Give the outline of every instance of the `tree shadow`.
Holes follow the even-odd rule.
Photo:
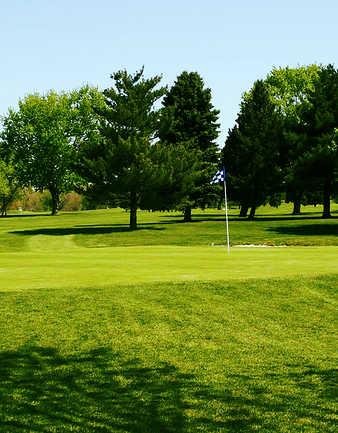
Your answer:
[[[190,224],[195,224],[203,222],[224,222],[225,220],[225,213],[224,215],[218,214],[217,215],[211,214],[196,214],[198,215],[193,214],[191,222],[185,222],[182,217],[177,217],[177,215],[165,215],[160,217],[163,218],[163,222],[159,223],[161,224],[181,224],[185,225]],[[234,216],[229,215],[228,220],[231,221],[245,221],[245,219]]]
[[[294,216],[287,214],[266,215],[258,214],[254,216],[256,217],[252,220],[257,222],[262,221],[270,222],[277,221],[299,221],[303,220],[307,221],[314,220],[323,220],[320,214],[316,214],[310,212],[301,214],[300,216]],[[193,214],[191,223],[195,223],[205,221],[224,221],[226,215],[218,214]],[[239,215],[235,215],[229,214],[229,221],[247,221],[252,222],[246,217],[240,217]],[[175,223],[184,223],[182,218],[178,219],[177,215],[165,215],[160,218],[169,219],[175,219],[176,217]],[[333,216],[329,219],[338,219],[336,216]]]
[[[101,225],[85,226],[63,227],[47,228],[24,230],[12,231],[8,233],[12,234],[24,236],[44,235],[55,236],[76,235],[80,234],[85,235],[94,235],[131,232],[147,230],[156,231],[161,231],[166,229],[163,227],[155,227],[154,225],[144,226],[140,226],[135,230],[131,230],[128,226],[120,224],[122,225]]]
[[[329,235],[338,236],[338,224],[331,224],[324,223],[320,224],[313,224],[290,226],[286,226],[270,227],[265,230],[285,235],[310,236],[316,236]]]
[[[285,431],[299,432],[308,431],[328,433],[336,431],[335,412],[334,404],[337,400],[337,389],[338,369],[322,369],[315,366],[304,366],[290,365],[285,367],[283,373],[268,372],[261,375],[236,375],[232,376],[233,381],[246,389],[247,398],[239,400],[238,419],[240,412],[245,421],[246,413],[255,413],[257,417],[254,423],[250,422],[248,431],[245,424],[240,425],[237,421],[237,417],[233,418],[233,424],[228,423],[231,427],[231,431],[237,432],[256,431],[267,433]]]
[[[40,217],[44,217],[51,216],[51,214],[49,213],[34,213],[30,214],[8,214],[0,217],[0,221],[2,219],[20,218],[25,218]]]
[[[149,367],[138,359],[128,359],[121,353],[102,348],[80,353],[65,355],[53,348],[31,347],[26,346],[18,350],[0,353],[0,433],[87,432],[151,433],[238,432],[248,433],[259,432],[270,433],[283,431],[304,432],[308,426],[312,431],[327,433],[335,431],[333,400],[337,375],[336,370],[308,367],[286,366],[282,374],[270,373],[259,375],[233,375],[224,373],[222,384],[201,384],[196,375],[184,373],[172,364],[163,362]]]
[[[97,349],[89,352],[66,356],[51,348],[27,347],[15,352],[4,352],[0,354],[0,386],[2,423],[0,425],[0,432],[66,432],[71,431],[84,433],[88,432],[165,433],[185,432],[186,418],[183,411],[192,407],[185,400],[186,396],[194,391],[194,376],[182,373],[172,365],[164,363],[156,367],[146,367],[138,359],[126,360],[121,354],[105,349]],[[211,421],[206,431],[214,431],[216,423]],[[207,424],[208,420],[195,420],[199,424]],[[201,386],[200,391],[203,396],[205,391]]]
[[[259,215],[255,216],[254,220],[252,221],[295,221],[293,222],[302,221],[309,221],[313,220],[320,221],[324,221],[326,220],[322,218],[321,214],[319,215],[309,213],[308,215],[303,214],[300,216],[289,216],[291,215],[285,216],[269,216]],[[333,216],[329,219],[331,220],[338,219],[338,217]]]

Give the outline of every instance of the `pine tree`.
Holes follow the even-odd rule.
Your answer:
[[[184,212],[184,221],[191,221],[191,211],[193,207],[204,207],[215,200],[215,188],[210,185],[210,181],[217,168],[219,154],[216,142],[219,132],[218,116],[220,112],[214,108],[211,101],[211,90],[205,87],[203,80],[197,72],[185,72],[178,76],[174,84],[164,97],[163,104],[165,109],[160,132],[160,138],[162,142],[177,145],[184,145],[192,156],[192,161],[198,158],[198,162],[190,179],[194,179],[189,190],[181,198],[180,206]],[[167,121],[163,123],[164,117]]]
[[[241,215],[245,216],[250,207],[249,219],[254,219],[256,208],[275,196],[277,190],[281,180],[281,175],[279,167],[279,141],[281,134],[281,121],[275,105],[270,98],[268,90],[263,81],[259,80],[254,83],[252,91],[244,97],[237,120],[237,124],[230,132],[225,144],[223,151],[224,162],[230,173],[229,185],[235,192],[238,200],[241,204]]]
[[[309,98],[309,105],[305,107],[302,113],[302,123],[300,128],[294,133],[294,139],[298,147],[301,151],[295,165],[298,172],[306,181],[322,191],[323,197],[323,211],[322,218],[328,218],[331,216],[330,211],[330,198],[337,190],[338,162],[338,70],[333,65],[329,65],[320,69],[319,77]]]
[[[155,104],[164,94],[166,90],[164,87],[157,88],[162,77],[158,76],[147,79],[143,77],[143,68],[133,75],[124,70],[114,73],[111,77],[114,82],[112,87],[104,90],[104,105],[95,108],[100,120],[100,136],[84,145],[81,150],[82,160],[80,171],[86,177],[95,193],[109,199],[113,198],[116,204],[130,209],[130,229],[137,229],[137,209],[150,201],[149,195],[150,191],[154,191],[162,178],[159,174],[158,147],[156,143],[160,118],[160,111],[155,108]]]
[[[313,91],[315,83],[318,79],[318,75],[320,70],[320,66],[314,64],[306,66],[300,66],[296,68],[285,67],[283,68],[273,68],[264,81],[267,85],[272,99],[278,107],[283,119],[283,135],[284,139],[280,151],[280,163],[283,176],[283,183],[286,195],[286,201],[293,201],[293,214],[298,215],[301,211],[301,204],[306,202],[306,195],[309,184],[305,180],[303,175],[298,176],[295,164],[299,156],[300,148],[294,143],[293,138],[292,131],[299,129],[302,124],[302,113],[305,107],[309,107],[309,99],[311,91]]]

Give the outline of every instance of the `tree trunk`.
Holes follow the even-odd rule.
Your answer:
[[[253,220],[255,216],[256,206],[252,206],[250,210],[249,217],[248,215],[248,220]]]
[[[137,228],[137,200],[136,193],[132,192],[130,196],[130,215],[129,226],[130,230],[136,230]]]
[[[192,220],[192,211],[190,206],[186,206],[184,209],[184,222],[191,222]]]
[[[324,182],[323,199],[323,211],[322,218],[329,218],[331,217],[330,208],[330,186],[330,181],[328,180]]]
[[[300,215],[301,213],[301,200],[300,198],[296,198],[293,202],[293,210],[292,215]]]
[[[59,206],[60,196],[58,192],[52,188],[50,190],[52,201],[52,208],[51,215],[53,215],[53,216],[57,214]]]
[[[249,206],[246,204],[241,204],[240,212],[239,216],[242,217],[246,217],[248,212]]]
[[[7,214],[7,204],[4,200],[3,202],[0,209],[0,215],[1,217],[5,217]]]
[[[13,200],[15,195],[15,193],[8,197],[3,199],[2,202],[1,206],[0,213],[2,217],[6,217],[9,206]]]

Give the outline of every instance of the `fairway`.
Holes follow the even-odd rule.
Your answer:
[[[0,232],[0,289],[5,290],[24,290],[42,288],[109,286],[116,284],[134,284],[154,282],[185,281],[201,281],[264,278],[309,275],[313,276],[338,272],[337,260],[338,246],[338,219],[326,221],[319,218],[320,210],[310,207],[310,217],[290,219],[287,213],[273,218],[272,208],[261,208],[261,219],[254,222],[240,221],[233,216],[230,223],[232,248],[229,256],[224,245],[224,217],[220,211],[196,212],[193,223],[182,224],[180,215],[176,213],[158,213],[140,212],[140,229],[135,232],[127,230],[128,214],[121,210],[109,210],[75,213],[66,213],[54,218],[45,215],[9,218],[2,220],[4,226]],[[250,243],[257,247],[245,247]],[[283,210],[290,211],[286,205]]]
[[[336,424],[335,388],[337,377],[337,347],[335,335],[337,324],[337,219],[320,220],[318,210],[312,208],[301,218],[290,219],[287,206],[277,216],[271,208],[262,208],[256,222],[239,221],[234,210],[231,218],[232,248],[229,257],[224,244],[224,219],[221,211],[195,212],[193,223],[182,225],[180,214],[140,212],[140,229],[134,232],[126,228],[128,215],[121,210],[107,210],[60,214],[56,217],[42,216],[13,216],[0,220],[0,433],[76,432],[129,433],[261,432],[266,433],[334,433]]]

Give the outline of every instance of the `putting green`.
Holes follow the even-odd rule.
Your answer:
[[[338,272],[337,259],[338,247],[292,247],[270,248],[233,248],[229,257],[224,247],[199,246],[187,247],[178,246],[120,247],[92,248],[77,247],[66,235],[62,239],[62,244],[57,240],[53,244],[47,236],[36,237],[27,251],[0,253],[0,291],[7,291],[46,288],[85,287],[101,287],[119,284],[130,284],[192,280],[220,280],[275,277],[282,278],[286,276],[305,275],[311,276]]]

